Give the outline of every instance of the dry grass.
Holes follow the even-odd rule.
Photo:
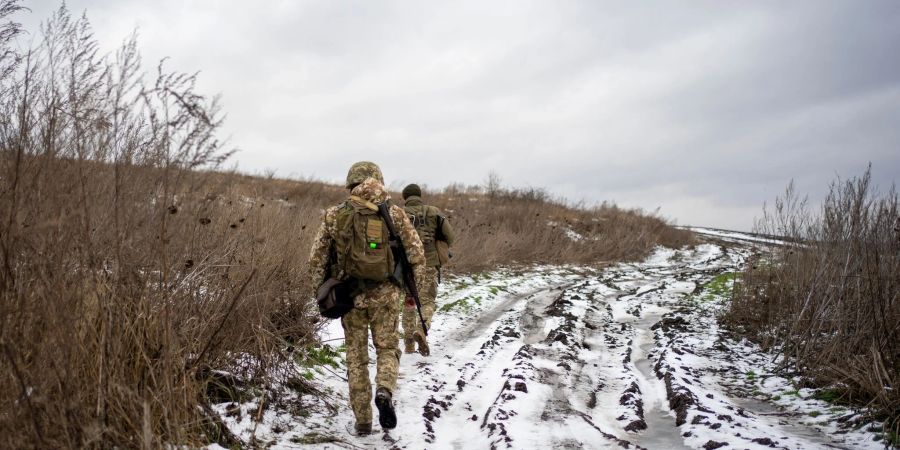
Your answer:
[[[450,188],[439,194],[425,195],[428,201],[449,213],[453,225],[463,237],[454,249],[453,268],[465,270],[479,270],[499,264],[524,263],[597,263],[639,259],[645,256],[657,245],[679,247],[692,242],[690,233],[673,228],[661,219],[638,210],[626,210],[607,204],[593,208],[570,207],[560,200],[554,200],[542,190],[507,190],[494,188],[492,195],[481,195],[478,189],[465,190]]]
[[[264,374],[279,361],[284,340],[311,341],[315,320],[299,285],[305,254],[302,225],[287,207],[246,202],[231,191],[228,179],[198,169],[215,168],[226,155],[215,135],[220,119],[214,102],[195,93],[193,77],[160,69],[151,83],[143,83],[133,40],[111,58],[99,57],[86,20],[74,20],[63,9],[45,25],[43,40],[32,50],[18,56],[17,67],[3,79],[0,132],[0,298],[0,392],[5,406],[0,414],[0,446],[6,448],[159,447],[168,442],[189,443],[213,426],[197,406],[203,403],[211,368],[235,366],[235,356],[242,354],[247,377]]]
[[[212,369],[227,369],[260,386],[292,356],[285,349],[313,342],[318,320],[302,276],[311,240],[325,207],[343,199],[347,191],[324,183],[252,177],[216,171],[228,154],[216,135],[221,120],[215,102],[194,92],[194,77],[159,68],[152,79],[144,81],[134,40],[109,57],[99,56],[87,22],[61,10],[49,21],[34,50],[15,52],[16,25],[9,23],[0,27],[0,246],[0,448],[155,448],[170,444],[198,444],[212,440],[228,441],[207,408],[218,379]],[[662,219],[608,205],[588,210],[569,207],[539,191],[506,191],[495,185],[489,195],[450,189],[429,198],[449,212],[460,236],[453,270],[466,271],[519,262],[585,263],[640,258],[657,244],[678,246],[689,242],[689,234],[669,228]],[[16,2],[0,0],[0,19],[16,12]],[[578,241],[566,237],[565,226],[586,237]]]
[[[870,185],[870,175],[868,171],[862,177],[832,184],[830,192],[820,212],[811,212],[790,186],[784,197],[778,200],[773,214],[767,214],[757,227],[764,233],[789,237],[794,243],[778,250],[773,260],[756,260],[745,273],[727,319],[735,328],[768,347],[775,347],[784,353],[786,367],[801,371],[818,385],[836,387],[842,394],[842,401],[858,404],[870,404],[881,412],[896,437],[900,420],[900,275],[900,214],[896,189],[881,194]]]

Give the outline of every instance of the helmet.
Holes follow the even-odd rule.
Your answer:
[[[367,178],[374,178],[383,184],[384,182],[383,176],[379,167],[374,163],[366,161],[362,161],[353,164],[348,172],[346,182],[346,188],[351,189],[355,186],[363,182]]]

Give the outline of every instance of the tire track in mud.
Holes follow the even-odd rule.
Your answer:
[[[622,264],[599,271],[582,268],[537,267],[527,272],[501,272],[466,278],[451,285],[446,299],[464,306],[469,298],[471,309],[451,309],[435,317],[431,356],[403,355],[397,393],[398,428],[367,437],[349,436],[343,424],[354,422],[351,411],[327,405],[317,410],[307,409],[299,420],[292,411],[266,412],[260,434],[275,435],[289,429],[278,438],[288,448],[296,440],[315,440],[314,448],[333,448],[345,444],[350,448],[442,449],[595,448],[732,448],[768,449],[873,448],[852,430],[832,428],[825,437],[800,409],[786,415],[754,390],[761,386],[741,379],[750,371],[764,366],[774,380],[770,354],[760,354],[758,347],[734,340],[718,328],[717,315],[728,302],[708,300],[705,285],[723,273],[739,270],[752,249],[705,244],[687,250],[659,249],[642,263]],[[335,402],[345,403],[346,381],[325,375],[323,391],[333,393]],[[225,420],[240,434],[242,419],[229,417],[223,409]],[[244,416],[256,406],[246,403]]]
[[[449,333],[444,356],[417,366],[431,377],[426,387],[430,394],[420,405],[425,424],[422,436],[428,448],[664,448],[717,448],[729,442],[741,448],[814,448],[833,445],[833,440],[812,438],[811,428],[788,423],[777,424],[752,410],[751,403],[731,398],[716,372],[716,360],[732,350],[719,342],[717,353],[704,352],[690,334],[699,330],[723,340],[715,329],[715,317],[702,315],[695,300],[705,284],[724,272],[738,270],[746,255],[724,247],[708,245],[696,250],[671,251],[641,264],[620,265],[562,286],[541,289],[504,299],[469,323]]]
[[[476,321],[452,334],[448,341],[450,345],[459,344],[452,359],[458,359],[468,354],[468,361],[459,366],[448,362],[442,371],[434,376],[427,389],[433,392],[422,408],[426,431],[424,437],[426,443],[435,443],[435,423],[441,421],[441,417],[458,419],[464,417],[466,423],[457,424],[463,428],[471,428],[479,419],[484,395],[481,390],[502,392],[503,385],[497,386],[497,381],[491,378],[501,379],[506,367],[512,363],[519,348],[541,333],[544,323],[542,319],[533,315],[533,311],[538,310],[551,301],[558,292],[565,292],[566,284],[536,290],[520,296],[512,296],[482,314]],[[457,381],[451,386],[446,380],[454,377]]]
[[[426,422],[425,441],[438,447],[462,448],[471,443],[471,438],[447,440],[435,433],[436,426],[446,428],[448,420],[454,422],[449,425],[461,435],[483,434],[485,445],[491,448],[516,448],[513,436],[507,426],[508,420],[519,415],[515,408],[507,404],[529,393],[528,384],[557,386],[541,409],[539,419],[546,422],[579,420],[581,428],[587,424],[601,439],[626,448],[635,448],[633,444],[605,431],[583,411],[591,401],[589,392],[584,392],[578,399],[579,406],[573,406],[572,399],[565,396],[566,388],[574,383],[592,387],[596,377],[583,373],[585,365],[598,366],[579,358],[579,350],[593,346],[584,338],[610,322],[611,310],[594,301],[594,293],[584,287],[591,281],[583,281],[576,287],[570,285],[541,290],[520,298],[505,300],[481,317],[492,317],[493,321],[480,320],[456,333],[456,337],[482,333],[474,342],[482,342],[473,359],[455,370],[459,376],[453,391],[452,385],[443,380],[453,371],[445,370],[442,377],[435,377],[429,389],[434,391],[423,407],[423,416]],[[555,363],[564,373],[537,367],[532,362],[535,356]],[[583,443],[562,436],[553,446],[565,448],[581,448]],[[584,317],[573,313],[570,308],[573,300],[592,304],[584,308]],[[534,347],[537,343],[549,344],[565,350],[559,354]],[[474,347],[470,345],[457,350],[453,357],[458,358]],[[493,325],[493,333],[484,333],[485,323]],[[586,329],[588,333],[576,333],[576,329]]]
[[[526,403],[530,385],[534,390],[549,387],[549,392],[541,400],[543,404],[535,418],[524,418],[525,422],[536,419],[570,431],[547,437],[552,448],[585,448],[586,442],[573,436],[592,434],[584,432],[586,422],[594,436],[588,441],[601,442],[625,448],[635,448],[633,444],[610,433],[594,422],[593,417],[584,411],[596,406],[596,399],[587,390],[574,395],[574,386],[593,386],[597,378],[591,369],[598,366],[580,355],[583,350],[591,350],[593,345],[586,339],[605,322],[599,320],[604,312],[594,298],[594,293],[584,289],[587,283],[582,283],[579,287],[563,292],[543,311],[547,316],[557,318],[560,325],[550,331],[543,340],[533,345],[524,346],[516,356],[516,366],[509,374],[503,390],[488,410],[482,423],[482,428],[491,439],[491,447],[519,448],[515,441],[520,436],[511,436],[508,424],[514,422],[524,396]],[[582,428],[581,433],[575,432],[578,428]]]
[[[524,308],[511,308],[523,299],[507,299],[468,329],[477,330],[495,324],[494,332],[476,355],[484,358],[477,364],[470,362],[460,370],[459,396],[453,394],[426,406],[434,417],[435,403],[450,415],[460,400],[470,421],[466,431],[483,433],[490,448],[518,448],[517,440],[528,441],[521,431],[528,422],[552,423],[560,428],[573,430],[587,422],[596,434],[579,440],[570,432],[544,437],[546,442],[556,448],[590,448],[600,442],[626,448],[687,448],[679,426],[684,423],[687,405],[693,404],[694,395],[658,369],[664,350],[657,349],[656,330],[664,317],[675,309],[681,296],[697,292],[704,281],[715,277],[733,263],[727,249],[721,247],[705,257],[654,265],[625,265],[609,270],[597,279],[586,279],[562,289],[549,304],[524,298]],[[502,380],[495,380],[485,393],[481,378],[485,370],[502,373]],[[531,417],[523,402],[543,404]],[[429,426],[428,443],[442,443]],[[466,381],[467,368],[476,369]],[[456,448],[463,444],[460,440],[451,443]],[[472,397],[478,397],[483,401],[473,402]],[[608,430],[610,423],[619,425]]]

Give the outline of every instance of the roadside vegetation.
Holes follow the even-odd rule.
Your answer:
[[[327,366],[341,351],[315,345],[319,321],[304,274],[306,257],[323,208],[346,197],[344,188],[314,181],[254,177],[221,171],[231,152],[216,134],[223,118],[215,99],[196,92],[194,76],[171,71],[164,63],[145,70],[133,37],[108,56],[99,49],[87,20],[61,9],[45,23],[41,34],[22,39],[14,19],[21,8],[14,0],[0,0],[0,403],[0,448],[156,448],[172,445],[234,442],[208,405],[251,385],[263,390],[272,374],[316,365]],[[479,186],[455,186],[425,195],[448,213],[461,238],[450,270],[466,273],[500,264],[589,263],[640,259],[658,245],[678,247],[692,242],[689,232],[674,229],[656,215],[606,205],[590,208],[568,205],[540,190],[503,189],[497,182]],[[292,382],[303,384],[303,373],[293,373]],[[390,161],[380,161],[390,179]]]
[[[835,181],[821,208],[815,211],[789,186],[784,196],[776,200],[774,211],[768,211],[757,227],[761,233],[789,237],[786,245],[777,248],[769,259],[753,261],[740,278],[731,307],[725,319],[736,330],[767,348],[775,349],[783,358],[783,369],[801,374],[811,387],[827,388],[827,399],[836,404],[869,405],[886,425],[885,435],[896,441],[900,427],[900,277],[900,213],[896,188],[881,192],[871,184],[870,170],[860,177]]]
[[[595,207],[568,204],[565,200],[556,199],[541,189],[487,189],[483,186],[452,186],[440,191],[426,194],[429,201],[449,214],[453,225],[465,237],[453,250],[452,268],[469,271],[516,263],[593,264],[638,260],[649,254],[653,248],[659,245],[676,248],[692,242],[691,233],[673,228],[663,219],[639,210],[622,209],[613,204],[606,203]]]
[[[0,32],[4,65],[0,82],[0,362],[0,448],[162,447],[167,443],[195,443],[202,434],[218,434],[216,419],[199,405],[220,380],[214,369],[224,369],[248,378],[265,374],[283,359],[284,340],[312,341],[314,314],[301,291],[303,244],[297,240],[301,226],[287,210],[263,206],[227,196],[229,182],[213,172],[229,154],[216,134],[222,118],[215,100],[195,92],[193,76],[170,71],[162,63],[146,75],[133,38],[111,55],[102,55],[86,21],[61,9],[43,25],[31,48],[18,51],[16,24],[7,21]],[[19,9],[16,2],[2,1],[0,10],[6,21]]]

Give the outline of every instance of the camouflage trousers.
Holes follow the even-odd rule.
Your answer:
[[[430,330],[432,317],[436,309],[436,300],[438,284],[438,267],[426,267],[425,272],[425,278],[420,288],[419,294],[420,298],[422,315]],[[403,336],[405,340],[409,340],[413,338],[414,331],[421,329],[421,325],[415,305],[404,304],[402,316],[403,332]]]
[[[370,381],[368,365],[369,361],[368,338],[370,330],[375,348],[377,370],[375,380],[376,386],[386,388],[393,393],[396,387],[401,353],[398,347],[398,325],[401,301],[404,297],[402,290],[392,283],[386,282],[355,297],[355,307],[342,318],[347,354],[347,371],[349,387],[349,400],[358,424],[372,423],[372,386]]]

